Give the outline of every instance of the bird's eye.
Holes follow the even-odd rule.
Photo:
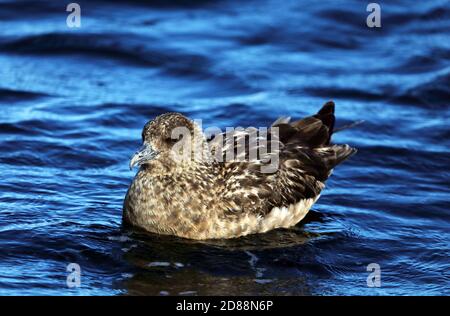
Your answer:
[[[179,141],[183,138],[183,135],[181,135],[177,138],[171,137],[166,138],[166,142],[172,144],[174,144]]]
[[[179,139],[170,138],[166,138],[166,142],[172,144],[176,143],[178,140]]]

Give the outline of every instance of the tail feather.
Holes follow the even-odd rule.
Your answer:
[[[329,147],[325,147],[323,148],[317,149],[318,154],[320,155],[328,170],[330,170],[357,152],[357,150],[345,144],[346,145],[333,145]]]
[[[291,126],[295,128],[299,133],[299,137],[312,147],[317,147],[330,144],[335,121],[334,111],[335,105],[333,101],[329,101],[320,109],[318,113],[312,116],[291,123]]]
[[[327,127],[328,131],[328,138],[326,144],[329,144],[330,142],[334,127],[335,121],[335,114],[334,116],[335,109],[335,105],[333,101],[328,101],[328,102],[324,104],[324,105],[314,117],[315,117],[321,120],[323,124]]]

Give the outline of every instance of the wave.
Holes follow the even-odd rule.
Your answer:
[[[50,96],[50,95],[43,93],[27,91],[25,91],[13,89],[0,88],[0,102],[11,102],[25,100],[34,100],[39,98],[46,97]]]
[[[169,71],[180,74],[203,74],[207,73],[209,62],[207,58],[198,54],[181,52],[167,47],[156,46],[152,48],[148,43],[153,43],[158,42],[158,38],[140,37],[135,36],[132,34],[107,34],[103,33],[93,34],[51,33],[14,38],[3,39],[0,45],[0,49],[6,52],[18,54],[28,54],[39,55],[43,54],[52,55],[87,55],[95,58],[108,58],[128,64],[147,67],[164,67]]]
[[[376,91],[368,89],[358,88],[328,87],[304,87],[300,89],[294,88],[286,90],[289,94],[298,95],[306,93],[312,96],[318,96],[327,99],[341,99],[365,101],[381,101],[392,104],[409,105],[430,108],[437,108],[446,109],[449,105],[446,100],[450,100],[450,74],[436,75],[435,78],[427,82],[417,84],[411,88],[403,89],[391,86],[386,86]]]

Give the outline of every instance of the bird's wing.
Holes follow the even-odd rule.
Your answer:
[[[331,145],[330,140],[334,125],[334,103],[328,101],[317,114],[289,124],[281,121],[273,125],[267,130],[267,138],[254,129],[236,132],[223,137],[213,139],[210,143],[212,151],[216,158],[221,159],[220,164],[226,186],[224,199],[230,202],[230,212],[248,211],[262,213],[267,213],[274,207],[288,206],[301,200],[317,197],[322,189],[326,180],[335,166],[357,151],[347,145]],[[247,145],[241,150],[239,146],[243,141],[247,141]],[[232,151],[235,155],[234,159],[230,159]],[[263,137],[269,140],[266,142],[262,141]]]

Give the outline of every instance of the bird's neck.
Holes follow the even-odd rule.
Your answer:
[[[210,154],[208,150],[207,156],[198,156],[191,159],[179,160],[175,160],[171,157],[160,157],[143,166],[145,173],[152,177],[157,178],[166,177],[164,178],[170,177],[175,179],[181,177],[179,176],[186,177],[194,176],[200,174],[210,175],[214,174],[214,163],[212,159],[210,159]]]

